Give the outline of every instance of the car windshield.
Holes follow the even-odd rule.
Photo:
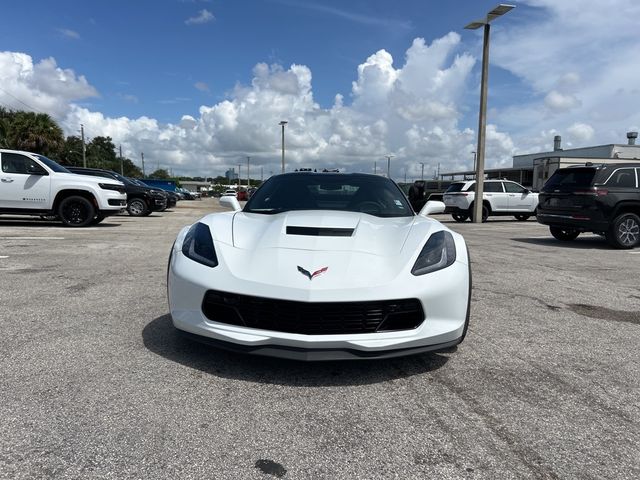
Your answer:
[[[244,211],[249,213],[272,214],[294,210],[329,210],[362,212],[381,217],[397,217],[412,216],[413,212],[404,195],[395,183],[383,177],[361,174],[302,173],[273,176],[261,186],[246,204]]]
[[[37,158],[49,168],[53,171],[55,172],[64,173],[72,173],[64,167],[60,165],[56,162],[42,155],[36,155]]]
[[[591,168],[567,168],[558,170],[553,174],[545,184],[542,189],[543,192],[553,190],[571,190],[577,188],[589,188],[591,185],[597,169]]]

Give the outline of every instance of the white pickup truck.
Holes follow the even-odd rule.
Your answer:
[[[484,188],[483,195],[482,222],[486,221],[489,216],[514,216],[517,220],[524,221],[536,214],[538,203],[538,193],[534,193],[516,182],[505,180],[486,180],[482,183]],[[472,217],[475,198],[475,181],[461,181],[452,183],[445,192],[443,198],[445,206],[445,213],[450,213],[456,221],[463,222]]]
[[[0,214],[55,216],[68,226],[81,227],[98,223],[106,217],[117,213],[128,205],[123,183],[110,179],[73,174],[55,162],[41,155],[22,151],[0,149]]]

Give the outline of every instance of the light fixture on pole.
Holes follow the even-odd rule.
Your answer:
[[[384,156],[387,158],[387,178],[391,179],[390,172],[390,160],[395,156],[393,155],[388,155]]]
[[[285,125],[289,122],[285,121],[282,121],[278,124],[280,125],[282,130],[281,138],[282,158],[282,173],[285,173]]]
[[[488,82],[489,47],[490,31],[490,22],[512,10],[516,6],[507,4],[500,4],[487,14],[486,18],[474,21],[465,26],[464,28],[474,30],[484,26],[483,52],[481,86],[478,133],[477,156],[475,171],[476,175],[476,185],[475,198],[481,201],[474,201],[474,207],[472,221],[476,223],[482,223],[482,207],[484,171],[485,149],[486,121],[486,117]]]

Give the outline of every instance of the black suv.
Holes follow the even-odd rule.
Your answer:
[[[160,191],[156,191],[149,187],[144,187],[136,184],[127,178],[113,171],[93,168],[73,167],[65,167],[74,174],[78,174],[102,177],[115,179],[123,183],[127,194],[127,210],[130,215],[135,216],[147,216],[153,211],[161,211],[167,208],[167,197]]]
[[[592,232],[604,235],[610,244],[617,248],[633,248],[640,245],[640,163],[587,165],[558,169],[545,184],[540,193],[537,215],[538,222],[549,226],[551,234],[556,238],[562,240],[574,240],[582,232]]]

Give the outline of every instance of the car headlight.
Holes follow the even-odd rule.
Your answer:
[[[103,183],[99,183],[100,188],[107,190],[109,190],[116,191],[120,193],[124,193],[125,191],[123,186],[122,185],[114,184]]]
[[[196,262],[213,268],[217,266],[218,262],[210,230],[208,226],[202,223],[198,222],[191,227],[185,237],[182,246],[182,253],[187,257]]]
[[[456,259],[456,252],[454,239],[450,232],[444,231],[439,231],[432,234],[420,253],[412,269],[411,273],[416,276],[422,275],[446,268],[453,264]]]

